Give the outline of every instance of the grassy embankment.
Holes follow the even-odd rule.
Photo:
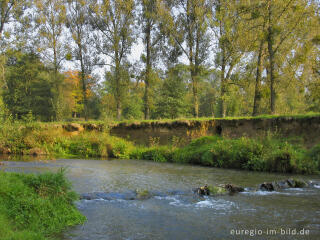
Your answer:
[[[203,137],[196,140],[184,147],[178,147],[173,144],[169,146],[152,146],[148,147],[140,146],[136,146],[129,142],[123,139],[111,136],[106,132],[86,131],[76,134],[64,131],[61,127],[57,127],[53,124],[30,123],[22,125],[19,123],[7,123],[0,129],[0,153],[23,154],[47,154],[59,157],[109,157],[123,159],[142,159],[163,162],[185,163],[216,167],[241,169],[259,171],[299,173],[314,173],[320,170],[320,143],[308,151],[302,145],[290,143],[285,139],[269,136],[258,139],[241,138],[237,139],[225,139],[218,137]]]
[[[57,173],[47,173],[38,175],[14,173],[0,172],[0,240],[34,240],[55,239],[55,235],[63,230],[67,227],[85,222],[85,218],[72,203],[78,198],[76,194],[70,190],[70,184],[66,179],[62,170]]]

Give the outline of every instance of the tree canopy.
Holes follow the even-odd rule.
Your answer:
[[[76,117],[87,120],[92,118],[125,119],[195,117],[255,116],[261,114],[301,114],[320,111],[320,10],[319,2],[315,0],[274,0],[238,1],[216,0],[100,0],[22,0],[2,0],[0,6],[0,114],[20,118],[31,113],[38,119],[43,121],[60,120]]]

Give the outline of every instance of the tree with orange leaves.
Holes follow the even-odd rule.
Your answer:
[[[84,95],[82,91],[81,76],[81,72],[76,70],[71,70],[64,73],[65,77],[64,84],[64,93],[63,93],[66,104],[67,105],[68,105],[73,117],[77,117],[85,114],[84,111]],[[85,97],[88,99],[93,96],[93,92],[92,92],[91,88],[93,85],[92,77],[88,76],[89,81],[86,91]]]

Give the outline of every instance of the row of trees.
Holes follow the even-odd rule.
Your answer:
[[[170,118],[181,117],[253,115],[282,113],[289,114],[320,111],[320,29],[319,1],[313,0],[231,0],[82,0],[3,0],[0,4],[1,86],[3,105],[12,113],[20,116],[31,110],[45,120],[53,119],[58,120],[64,118],[72,113],[85,118],[103,116],[111,118]],[[139,62],[130,62],[130,57],[140,43],[144,48]],[[72,72],[76,76],[70,77],[70,72],[63,74],[64,66],[69,61],[74,62],[77,70]],[[96,69],[107,69],[102,81],[92,74]],[[74,94],[70,101],[69,86],[81,95]],[[70,108],[70,102],[78,102],[77,110]],[[71,79],[79,84],[69,84]],[[42,99],[43,104],[39,104],[36,100]],[[28,89],[22,94],[19,90]]]

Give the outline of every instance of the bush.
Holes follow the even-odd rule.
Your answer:
[[[320,144],[318,144],[311,149],[309,151],[307,154],[308,157],[310,161],[315,163],[317,169],[320,171]]]
[[[136,147],[130,154],[130,159],[136,159],[151,160],[157,162],[171,162],[172,160],[172,149],[168,147],[164,146],[160,146],[162,147],[153,147],[149,148],[143,147]]]

